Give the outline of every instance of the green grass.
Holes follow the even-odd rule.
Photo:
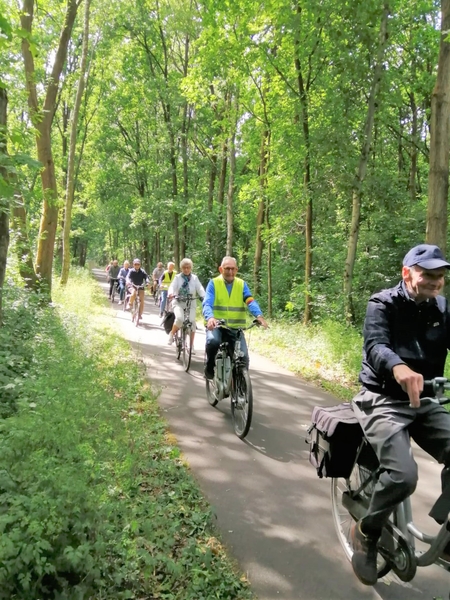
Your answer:
[[[125,342],[111,327],[111,318],[103,294],[86,273],[73,273],[66,289],[54,289],[54,308],[42,307],[36,297],[11,285],[5,300],[5,326],[0,331],[0,406],[3,418],[0,422],[0,600],[74,599],[167,599],[198,600],[227,599],[244,600],[252,597],[248,584],[225,553],[213,527],[211,512],[164,423],[141,367]]]
[[[362,356],[362,336],[354,329],[338,323],[327,321],[320,324],[306,327],[300,323],[288,323],[281,321],[271,322],[268,330],[252,329],[248,337],[251,348],[260,354],[269,358],[307,380],[313,382],[331,392],[339,398],[345,400],[351,399],[356,393],[359,388],[358,379]]]

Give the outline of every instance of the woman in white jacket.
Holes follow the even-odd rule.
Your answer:
[[[190,294],[194,298],[200,298],[202,301],[205,295],[205,291],[197,276],[192,273],[193,264],[191,259],[185,257],[180,263],[180,273],[176,275],[171,284],[168,291],[168,298],[175,298],[172,303],[175,316],[175,320],[168,341],[169,346],[173,343],[174,335],[182,326],[184,319],[184,310],[186,302],[183,298]],[[194,348],[194,342],[196,327],[196,310],[197,300],[193,299],[191,303],[190,312],[190,322],[192,323],[191,338],[191,347]]]

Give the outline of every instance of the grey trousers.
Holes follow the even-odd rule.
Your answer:
[[[441,476],[442,493],[429,513],[438,523],[443,523],[450,512],[450,413],[442,406],[426,401],[417,409],[409,407],[408,402],[401,401],[363,389],[353,400],[352,407],[366,437],[374,449],[383,470],[373,492],[367,515],[363,519],[362,526],[364,531],[377,535],[397,505],[414,492],[418,479],[418,468],[412,454],[410,436],[424,450],[444,466]]]

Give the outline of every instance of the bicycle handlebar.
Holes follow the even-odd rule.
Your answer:
[[[429,400],[442,405],[450,403],[450,397],[444,396],[444,391],[450,391],[450,380],[445,377],[437,377],[430,380],[424,380],[424,386],[428,386],[432,388],[434,393],[437,396],[434,398],[426,398]]]
[[[246,327],[240,327],[236,330],[246,331],[256,326],[261,326],[261,323],[256,319],[254,319],[250,325]],[[222,319],[220,319],[218,325],[215,327],[219,327],[228,330],[232,330],[232,328],[228,327],[226,324],[226,320]]]

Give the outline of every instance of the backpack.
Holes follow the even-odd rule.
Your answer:
[[[314,407],[311,419],[312,423],[308,431],[307,443],[310,445],[309,458],[310,463],[316,468],[319,477],[348,478],[354,466],[358,449],[363,438],[363,432],[357,420],[350,403],[343,403],[337,406],[327,407]]]
[[[163,319],[162,324],[166,333],[170,334],[171,331],[175,320],[175,315],[173,311],[168,311],[165,315]]]

